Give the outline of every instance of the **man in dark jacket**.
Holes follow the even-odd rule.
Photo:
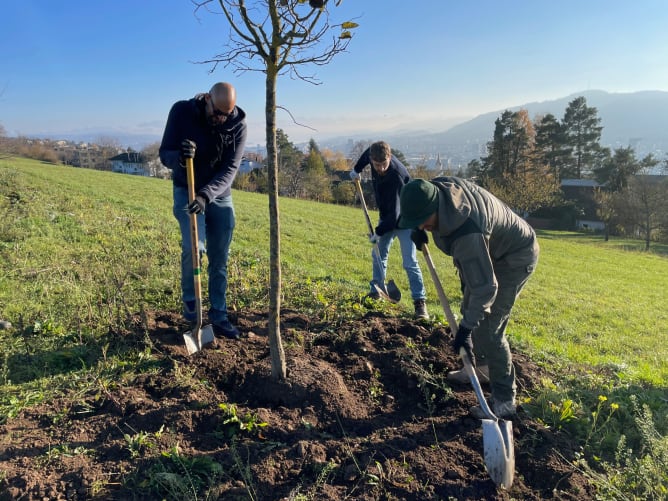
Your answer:
[[[416,318],[429,318],[425,303],[426,294],[420,267],[417,260],[415,247],[410,237],[410,230],[397,229],[397,221],[399,217],[399,194],[404,185],[411,179],[406,168],[392,153],[388,143],[380,141],[374,143],[363,152],[350,173],[352,179],[360,179],[360,174],[367,165],[371,164],[372,182],[376,201],[379,211],[379,223],[369,238],[374,247],[372,251],[372,276],[370,297],[377,298],[376,284],[384,289],[388,255],[393,239],[397,237],[401,247],[403,266],[407,274],[414,304]],[[375,255],[375,243],[380,255]]]
[[[473,346],[488,370],[492,396],[492,410],[498,417],[507,418],[516,413],[516,393],[515,372],[505,331],[514,302],[535,268],[538,260],[539,249],[535,233],[529,224],[511,210],[508,206],[486,190],[466,180],[454,177],[440,177],[429,181],[417,179],[405,185],[400,197],[401,215],[398,227],[416,229],[411,236],[419,250],[428,239],[425,230],[431,232],[435,245],[447,255],[452,256],[461,281],[463,296],[461,308],[462,317],[452,345],[457,354],[463,346],[475,364]],[[480,408],[476,406],[471,412],[477,417],[483,417]]]
[[[245,112],[236,105],[236,90],[231,84],[220,82],[213,85],[208,93],[197,94],[194,98],[176,102],[170,110],[159,152],[162,163],[172,170],[173,188],[173,212],[181,229],[181,282],[184,317],[191,322],[196,319],[194,286],[190,237],[190,214],[197,214],[199,234],[205,238],[208,261],[209,292],[210,308],[208,313],[215,335],[237,340],[240,336],[239,331],[228,319],[226,297],[228,255],[235,225],[235,217],[231,188],[241,162],[247,135]],[[185,158],[194,158],[195,187],[196,199],[189,205]],[[204,249],[204,240],[200,245],[200,249]]]

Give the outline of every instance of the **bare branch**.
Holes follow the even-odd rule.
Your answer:
[[[216,0],[230,27],[230,36],[225,45],[225,51],[199,63],[212,65],[211,73],[221,64],[225,67],[232,67],[234,72],[258,71],[265,72],[270,68],[278,75],[287,73],[312,84],[318,84],[319,80],[312,76],[304,76],[295,67],[309,64],[326,65],[338,54],[347,50],[350,38],[339,38],[336,32],[341,26],[328,23],[329,13],[326,9],[311,8],[297,0],[285,0],[279,3],[272,0],[262,0],[249,5],[246,0]],[[212,13],[210,5],[214,0],[190,0],[196,7],[196,11],[203,8]],[[327,47],[321,47],[328,32],[333,33]]]
[[[275,108],[284,110],[285,112],[289,114],[294,124],[295,124],[302,127],[307,128],[315,132],[319,130],[314,128],[298,122],[296,120],[290,111],[286,108],[282,106],[278,105]]]

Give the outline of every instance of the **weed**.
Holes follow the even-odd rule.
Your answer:
[[[265,427],[269,424],[261,421],[257,415],[249,412],[242,416],[239,415],[236,404],[219,403],[219,408],[223,411],[222,429],[222,433],[225,437],[230,438],[234,437],[240,433],[244,433],[253,436],[260,436],[261,428]]]
[[[614,413],[619,409],[619,405],[615,403],[610,403],[607,407],[607,411],[606,415],[602,417],[601,415],[604,410],[604,405],[609,399],[603,395],[598,395],[598,402],[595,410],[591,412],[592,419],[590,428],[586,438],[584,448],[588,447],[593,436],[602,432],[610,421]]]
[[[177,444],[166,451],[162,452],[160,458],[144,471],[136,473],[130,481],[134,489],[146,495],[169,499],[188,500],[197,500],[201,498],[207,498],[207,492],[214,490],[223,474],[222,466],[209,457],[188,457],[181,454],[180,448]]]
[[[236,468],[240,475],[245,486],[250,500],[252,501],[256,501],[258,498],[254,487],[252,471],[248,460],[244,461],[243,462],[237,446],[237,441],[235,437],[230,445],[230,449]]]
[[[378,403],[384,394],[384,388],[380,380],[381,376],[379,369],[375,369],[372,374],[372,379],[368,390],[371,398],[374,403]]]
[[[320,490],[328,481],[330,477],[335,470],[337,466],[334,461],[330,460],[330,461],[317,465],[318,472],[316,480],[305,493],[300,493],[302,486],[300,485],[293,489],[288,496],[287,501],[313,501],[319,499],[318,495]]]
[[[432,416],[436,411],[438,403],[446,401],[453,397],[453,391],[446,381],[444,371],[439,371],[435,370],[433,364],[429,363],[425,367],[423,358],[415,344],[409,349],[409,356],[402,361],[402,371],[408,376],[417,379],[417,386],[422,392],[425,403],[424,409]]]
[[[5,351],[3,358],[2,365],[0,369],[0,377],[2,381],[3,386],[11,385],[11,381],[9,378],[9,351]]]
[[[136,458],[143,454],[144,451],[155,446],[155,443],[151,440],[152,434],[142,431],[138,432],[129,425],[125,424],[134,434],[124,433],[122,434],[126,442],[126,446],[130,453],[132,458]],[[161,427],[160,433],[162,433],[162,429]]]
[[[63,457],[73,457],[79,455],[94,455],[94,450],[82,446],[78,446],[72,449],[68,444],[62,444],[52,447],[50,447],[42,457],[38,459],[38,464],[45,466]]]
[[[594,457],[594,466],[589,465],[582,454],[575,462],[591,480],[596,487],[602,499],[655,500],[660,500],[668,498],[668,437],[662,436],[657,432],[653,419],[652,413],[647,405],[638,406],[636,397],[632,396],[631,401],[634,408],[635,422],[642,438],[642,445],[639,451],[634,452],[627,444],[626,438],[623,434],[618,443],[614,462],[601,461]]]
[[[575,420],[578,410],[574,401],[566,396],[564,391],[561,391],[552,381],[546,380],[541,381],[542,387],[533,398],[527,398],[522,401],[523,407],[529,411],[536,419],[547,427],[556,430],[560,430],[567,424]]]

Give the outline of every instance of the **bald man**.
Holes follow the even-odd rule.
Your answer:
[[[173,213],[179,224],[181,235],[181,283],[184,319],[189,322],[196,321],[195,298],[190,237],[190,214],[196,214],[201,241],[200,250],[206,248],[208,259],[209,320],[217,337],[236,339],[240,337],[239,331],[228,319],[226,296],[227,284],[227,266],[229,251],[235,225],[235,216],[231,189],[242,159],[247,135],[246,116],[244,111],[236,105],[236,90],[230,83],[220,82],[213,85],[209,92],[197,94],[194,98],[175,102],[169,113],[159,152],[161,162],[172,171],[173,189]],[[195,187],[196,199],[189,204],[185,158],[194,158]]]

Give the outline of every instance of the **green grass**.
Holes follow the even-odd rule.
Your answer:
[[[169,181],[44,164],[32,160],[14,159],[0,162],[0,191],[5,218],[0,222],[0,249],[3,271],[0,277],[0,316],[25,329],[51,322],[66,333],[52,336],[86,337],[123,324],[125,317],[146,307],[179,311],[178,229],[171,212],[171,185]],[[540,232],[541,258],[536,272],[518,301],[508,329],[511,340],[536,352],[578,364],[613,367],[626,379],[664,385],[668,379],[668,310],[665,306],[665,285],[668,281],[666,246],[654,245],[657,254],[623,250],[641,242],[611,240],[606,243],[599,237],[574,233]],[[367,291],[371,260],[362,209],[290,199],[280,199],[281,238],[285,304],[318,310],[354,302]],[[231,251],[230,301],[233,307],[267,307],[268,225],[268,201],[265,195],[234,191],[237,225]],[[432,248],[434,261],[454,310],[462,296],[450,258]],[[398,249],[391,251],[388,278],[394,279],[405,295],[400,305],[389,309],[399,314],[412,314],[409,287]],[[431,314],[442,314],[433,285],[423,265]]]
[[[171,181],[45,164],[19,158],[0,161],[0,318],[12,322],[14,329],[0,332],[4,355],[0,359],[0,422],[11,418],[21,409],[55,395],[75,395],[93,391],[102,393],[135,373],[155,370],[155,361],[145,348],[128,345],[116,334],[128,328],[133,316],[146,309],[180,311],[179,282],[179,231],[172,213]],[[665,304],[668,279],[668,246],[654,243],[650,252],[641,252],[644,242],[614,239],[606,242],[599,235],[539,231],[541,255],[538,267],[518,301],[507,330],[514,350],[522,350],[556,374],[525,401],[528,411],[551,427],[570,431],[589,457],[613,449],[623,432],[635,448],[652,434],[634,424],[632,394],[656,416],[659,432],[666,433],[665,389],[668,383],[668,309]],[[365,313],[359,299],[367,292],[372,267],[363,209],[290,199],[280,199],[283,305],[328,320]],[[233,308],[268,309],[268,196],[235,191],[236,228],[230,256],[229,305]],[[389,314],[411,316],[414,311],[398,248],[391,252],[387,279],[394,279],[405,296],[400,305],[382,305]],[[432,257],[455,312],[462,297],[452,261],[432,246]],[[430,313],[444,319],[427,268],[422,264]],[[628,459],[627,465],[609,463],[605,478],[637,465]]]

